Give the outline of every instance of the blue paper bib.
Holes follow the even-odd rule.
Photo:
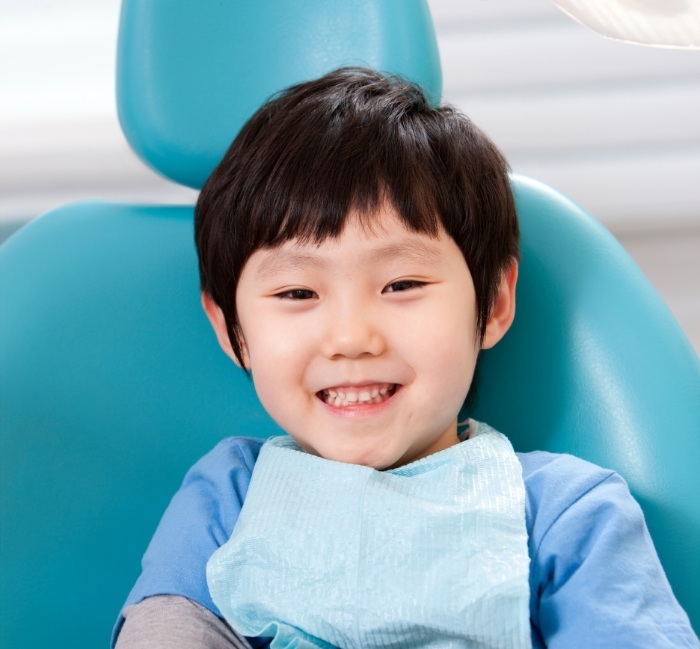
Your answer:
[[[525,523],[525,493],[521,467],[507,438],[481,423],[476,436],[450,448],[397,469],[385,471],[331,461],[307,454],[289,437],[273,437],[262,447],[238,522],[229,541],[212,556],[207,567],[208,584],[214,602],[231,626],[245,636],[271,637],[273,649],[329,647],[364,649],[375,647],[530,649],[527,530]]]

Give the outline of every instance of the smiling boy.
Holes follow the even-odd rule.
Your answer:
[[[169,507],[144,558],[144,568],[116,628],[117,647],[224,647],[228,646],[327,647],[698,647],[696,639],[664,576],[639,509],[619,476],[574,458],[543,453],[516,454],[505,438],[482,423],[460,426],[457,416],[470,390],[480,350],[496,345],[514,321],[518,252],[518,225],[504,157],[465,116],[448,107],[432,108],[416,86],[366,70],[341,70],[288,90],[263,106],[243,129],[203,189],[195,212],[203,307],[226,354],[251,375],[262,406],[290,437],[225,440],[193,467]]]

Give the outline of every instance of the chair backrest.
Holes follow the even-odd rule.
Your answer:
[[[21,229],[0,248],[0,537],[2,564],[0,587],[0,647],[95,646],[107,642],[113,620],[139,569],[139,560],[160,515],[191,463],[227,435],[267,436],[279,431],[259,406],[250,382],[220,351],[200,309],[191,207],[141,206],[88,202],[62,207]],[[516,175],[513,180],[523,232],[523,254],[516,323],[503,342],[483,357],[475,415],[509,433],[518,449],[542,448],[570,452],[621,471],[644,508],[658,549],[677,596],[700,627],[700,597],[693,586],[700,580],[700,506],[693,499],[700,485],[695,463],[700,456],[700,370],[697,357],[660,299],[612,237],[573,204],[549,188]],[[119,101],[122,126],[135,149],[160,172],[196,188],[203,181],[243,121],[265,97],[284,86],[341,65],[359,63],[408,75],[439,96],[439,64],[426,3],[401,0],[330,3],[325,0],[244,4],[188,0],[132,1],[123,4],[119,60]]]

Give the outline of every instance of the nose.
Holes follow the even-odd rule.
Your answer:
[[[358,358],[365,355],[370,356],[377,356],[383,353],[386,347],[385,338],[379,327],[372,319],[367,312],[360,309],[349,310],[341,312],[335,312],[329,319],[321,348],[322,354],[328,358]]]

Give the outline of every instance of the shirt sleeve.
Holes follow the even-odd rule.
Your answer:
[[[115,649],[251,649],[251,645],[224,621],[202,606],[186,598],[175,596],[155,596],[146,598],[137,604],[128,606],[124,611],[125,620],[117,640]]]
[[[546,455],[552,459],[529,476],[528,496],[532,519],[530,542],[533,633],[539,633],[548,649],[604,648],[629,649],[700,648],[687,616],[676,600],[658,558],[644,520],[643,514],[623,479],[616,474],[569,456]]]
[[[161,520],[142,560],[142,571],[127,599],[124,608],[156,595],[178,595],[197,603],[216,615],[220,615],[209,594],[206,579],[206,563],[215,550],[228,540],[240,512],[248,487],[255,462],[263,440],[242,438],[229,438],[222,441],[189,470],[180,489],[175,494]],[[124,622],[123,609],[112,632],[113,647]]]

